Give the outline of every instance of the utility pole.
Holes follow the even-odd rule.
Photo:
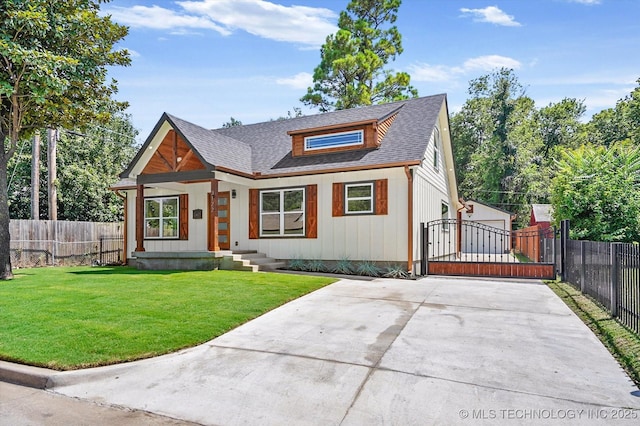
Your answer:
[[[48,206],[49,220],[57,220],[57,190],[56,186],[57,180],[57,168],[56,164],[57,158],[57,143],[58,133],[56,129],[48,129],[47,133],[48,135],[48,150],[47,154],[48,168]]]
[[[31,182],[31,220],[39,220],[39,207],[40,173],[39,175],[40,167],[40,143],[41,143],[39,131],[36,131],[33,139],[32,150]]]

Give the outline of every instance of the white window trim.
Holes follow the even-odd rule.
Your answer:
[[[309,136],[304,138],[304,147],[305,151],[323,150],[328,149],[335,148],[339,148],[353,146],[359,146],[364,145],[364,134],[363,130],[357,130],[355,131],[349,131],[317,135],[313,136]],[[353,134],[357,132],[360,136],[360,142],[354,143],[334,145],[332,146],[314,147],[309,147],[309,141],[317,138],[321,138],[331,136],[337,136],[347,134]]]
[[[359,183],[350,183],[344,185],[344,205],[345,215],[369,214],[374,213],[374,209],[375,199],[374,200],[375,193],[374,182],[361,182]],[[362,186],[369,186],[371,189],[371,196],[367,197],[348,197],[348,189],[351,187],[360,187]],[[349,201],[357,201],[360,200],[371,200],[370,210],[366,211],[349,211]]]
[[[261,238],[296,238],[306,236],[306,189],[303,187],[294,187],[290,188],[259,190],[259,230]],[[303,220],[302,223],[302,234],[285,234],[285,213],[302,213]],[[301,204],[302,210],[284,212],[284,193],[291,191],[302,191],[302,202]],[[263,193],[280,193],[280,203],[279,212],[263,212]],[[279,224],[280,234],[263,234],[263,215],[279,215]]]
[[[180,196],[159,196],[155,197],[144,197],[144,239],[161,240],[175,240],[180,238]],[[176,236],[166,237],[162,235],[163,228],[163,222],[169,219],[176,219],[177,225],[177,232]],[[163,205],[165,201],[176,199],[176,216],[164,217],[163,214]],[[159,211],[160,217],[147,217],[147,201],[158,201],[160,205]],[[159,220],[159,236],[151,236],[147,235],[147,227],[146,225],[149,220]]]
[[[433,165],[435,170],[438,171],[440,170],[440,165],[441,151],[440,153],[441,143],[440,132],[438,128],[434,126],[434,150]]]

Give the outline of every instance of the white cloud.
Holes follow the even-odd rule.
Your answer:
[[[335,22],[338,16],[331,9],[301,6],[284,6],[264,0],[198,0],[196,1],[179,1],[175,3],[182,9],[178,11],[157,6],[135,6],[128,8],[116,7],[106,10],[117,22],[136,27],[171,30],[172,34],[193,34],[193,30],[202,29],[215,31],[226,36],[237,30],[242,30],[257,36],[277,41],[297,43],[306,46],[320,47],[324,42],[327,35],[337,32]]]
[[[582,4],[591,5],[600,4],[601,2],[601,0],[569,0],[569,2],[579,3]]]
[[[446,65],[432,65],[421,63],[409,66],[409,72],[411,76],[412,80],[418,81],[437,82],[443,82],[452,80],[457,75],[461,73],[459,68],[444,66]]]
[[[468,59],[461,66],[431,65],[423,63],[414,64],[409,67],[409,73],[413,81],[436,82],[445,82],[457,79],[459,76],[478,71],[490,71],[501,68],[506,68],[519,69],[523,65],[518,61],[512,58],[498,55],[487,55]]]
[[[276,84],[288,86],[295,89],[305,89],[311,86],[313,82],[313,78],[312,74],[306,72],[302,72],[290,77],[277,79]]]
[[[507,68],[518,69],[521,67],[521,63],[515,59],[498,55],[488,55],[469,59],[464,62],[463,69],[466,71],[479,70],[486,71],[490,71],[497,68]]]
[[[137,27],[157,29],[163,30],[167,29],[176,31],[187,28],[194,29],[209,29],[218,32],[222,35],[229,35],[231,32],[217,24],[207,17],[180,14],[175,11],[163,8],[155,5],[150,7],[137,5],[129,8],[119,7],[114,7],[107,10],[107,13],[111,15],[115,21],[133,27]]]
[[[461,8],[460,11],[466,16],[472,16],[474,21],[490,23],[503,26],[521,26],[521,24],[514,19],[514,16],[508,15],[496,6],[489,6],[483,9],[477,9]]]

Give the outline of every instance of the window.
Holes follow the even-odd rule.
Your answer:
[[[360,214],[388,215],[388,179],[381,179],[370,182],[349,183],[337,182],[333,183],[332,198],[332,217]]]
[[[449,222],[447,221],[449,218],[449,208],[448,204],[443,201],[441,203],[441,218],[443,221],[442,231],[448,231],[449,229]]]
[[[294,188],[292,189],[268,190],[260,192],[260,236],[266,237],[277,236],[305,236],[305,190],[302,188]]]
[[[178,196],[172,197],[162,197],[145,199],[144,225],[145,233],[145,238],[179,238],[179,205]]]
[[[437,171],[439,170],[440,156],[440,133],[437,127],[435,128],[434,129],[434,148],[433,165],[435,170]]]
[[[330,148],[363,145],[363,131],[361,130],[348,132],[334,133],[326,135],[312,136],[304,138],[304,150],[310,150],[326,149]]]
[[[373,197],[374,192],[373,183],[360,183],[356,184],[345,184],[345,214],[352,214],[373,213],[374,202]]]

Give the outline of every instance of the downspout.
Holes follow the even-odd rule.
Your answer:
[[[123,264],[127,265],[127,258],[128,226],[128,213],[127,194],[122,194],[119,190],[115,190],[114,193],[123,200],[124,204],[124,217],[123,242],[124,246],[123,253]]]
[[[413,276],[413,176],[409,166],[405,165],[404,168],[408,181],[408,221],[407,262],[407,271]]]

